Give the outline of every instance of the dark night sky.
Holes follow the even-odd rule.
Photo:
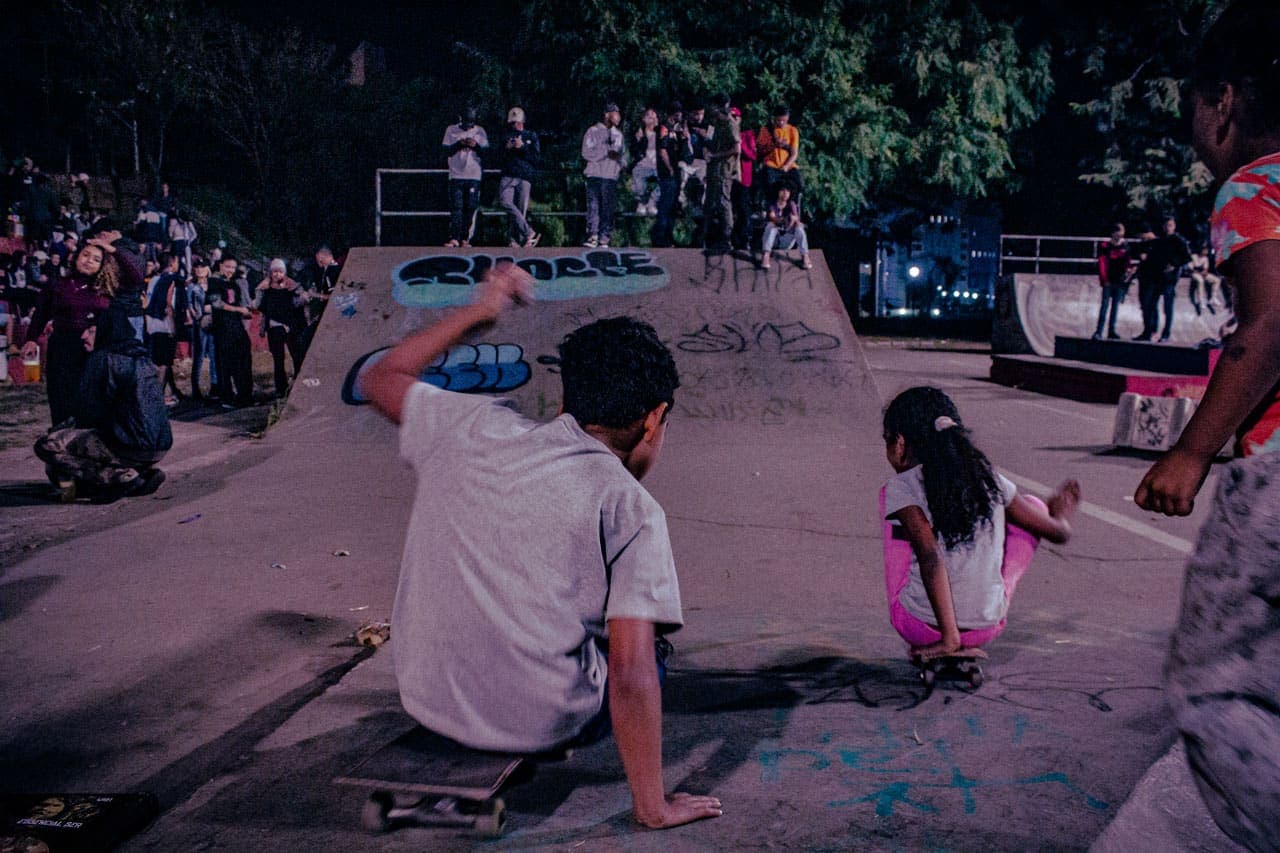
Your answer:
[[[257,24],[299,27],[327,41],[344,46],[367,40],[386,48],[395,70],[411,75],[414,64],[433,61],[436,46],[460,39],[490,44],[500,39],[504,22],[514,21],[522,5],[508,0],[461,0],[457,2],[410,2],[406,0],[390,0],[386,2],[340,2],[336,0],[280,0],[267,4],[253,0],[216,0],[218,5],[246,21]]]

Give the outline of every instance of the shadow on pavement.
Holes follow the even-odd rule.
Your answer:
[[[47,592],[61,582],[61,575],[40,575],[20,579],[0,584],[0,623],[19,615]]]
[[[45,505],[56,503],[53,498],[52,489],[50,482],[46,481],[33,481],[11,482],[0,484],[0,507],[19,507]]]
[[[322,643],[340,638],[345,632],[335,619],[271,611],[242,620],[213,642],[191,649],[130,687],[74,710],[49,714],[39,720],[7,730],[0,741],[0,789],[24,792],[121,788],[121,779],[137,779],[127,789],[156,794],[163,812],[184,800],[203,784],[243,762],[254,746],[302,707],[338,681],[373,650],[353,645],[339,649]],[[143,778],[137,776],[156,764],[147,760],[190,741],[216,712],[236,713],[246,694],[262,688],[262,682],[292,675],[302,683],[219,735]],[[325,649],[325,655],[302,655],[311,668],[328,667],[314,673],[274,672],[263,661],[262,647],[272,648],[272,660],[289,661],[294,653]],[[39,591],[29,586],[28,599]]]

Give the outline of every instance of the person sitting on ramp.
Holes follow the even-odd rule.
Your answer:
[[[721,814],[716,797],[664,793],[662,772],[660,679],[669,646],[661,636],[682,625],[679,589],[663,510],[639,482],[659,457],[678,378],[673,356],[648,325],[625,317],[597,321],[568,335],[559,346],[564,413],[547,424],[525,419],[501,400],[446,391],[419,381],[422,371],[472,330],[492,323],[513,305],[531,298],[532,278],[512,264],[500,264],[480,284],[474,301],[400,343],[364,374],[360,391],[385,417],[400,426],[400,454],[415,469],[417,484],[393,611],[396,672],[403,706],[425,727],[474,749],[534,753],[585,745],[613,730],[633,796],[633,816],[643,825],[662,829]]]

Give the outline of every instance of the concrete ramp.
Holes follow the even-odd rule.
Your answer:
[[[825,600],[847,587],[857,564],[871,591],[881,582],[874,500],[878,483],[889,475],[880,434],[881,399],[820,252],[811,272],[782,256],[767,273],[749,261],[688,250],[611,250],[545,249],[513,254],[418,248],[356,248],[351,253],[274,439],[300,443],[332,476],[335,488],[407,502],[411,495],[409,470],[398,460],[396,431],[360,399],[354,378],[392,344],[434,320],[443,309],[468,302],[476,280],[499,258],[514,258],[535,276],[537,305],[512,311],[495,328],[457,348],[423,374],[422,380],[463,392],[504,394],[532,418],[551,419],[560,405],[559,377],[547,360],[564,334],[593,319],[625,314],[650,322],[676,355],[681,381],[662,458],[646,482],[669,515],[686,602],[733,599],[733,606],[755,615],[759,609],[776,615]],[[377,526],[379,541],[402,542],[405,511],[360,498],[332,522],[344,526],[357,511],[361,527]],[[748,576],[751,584],[727,596],[715,588]],[[873,602],[868,616],[882,622],[883,602]],[[848,547],[865,535],[861,557]],[[385,553],[389,563],[399,561],[398,547]]]
[[[1089,337],[1095,331],[1100,301],[1100,289],[1095,275],[1041,274],[1016,273],[1005,278],[998,287],[996,315],[993,331],[993,350],[998,353],[1022,353],[1053,357],[1055,337]],[[1191,347],[1208,338],[1219,338],[1221,326],[1231,317],[1216,287],[1211,311],[1205,308],[1198,315],[1189,295],[1190,280],[1185,278],[1177,283],[1171,343]],[[1137,282],[1131,285],[1117,317],[1117,331],[1124,338],[1132,338],[1142,332],[1142,319],[1138,299]]]
[[[880,399],[820,254],[811,273],[780,260],[767,276],[745,261],[671,252],[548,250],[520,256],[539,275],[541,299],[425,372],[424,379],[477,393],[506,393],[535,418],[551,417],[560,402],[558,378],[543,360],[565,332],[596,317],[629,312],[651,321],[675,352],[683,378],[661,460],[645,483],[667,510],[686,615],[663,694],[664,771],[667,788],[719,795],[726,815],[659,835],[637,833],[617,746],[607,740],[540,768],[535,782],[511,790],[508,846],[530,849],[600,847],[700,849],[783,848],[1017,849],[1084,846],[1172,735],[1160,724],[1159,669],[1177,608],[1174,549],[1161,545],[1133,567],[1133,525],[1108,532],[1100,518],[1120,518],[1135,469],[1087,452],[1093,411],[1067,404],[1045,405],[973,378],[980,359],[956,352],[876,351],[886,394],[929,380],[949,389],[997,462],[1051,483],[1070,475],[1087,480],[1090,499],[1117,511],[1079,517],[1078,544],[1041,547],[981,691],[919,687],[887,618],[876,493],[890,475],[880,431]],[[258,439],[228,434],[247,412],[182,425],[160,494],[103,507],[32,505],[21,563],[0,567],[0,684],[39,686],[3,691],[0,782],[11,791],[147,791],[157,794],[164,812],[130,849],[255,849],[268,834],[279,849],[461,849],[475,844],[463,836],[406,829],[376,841],[360,829],[361,794],[329,781],[408,729],[391,669],[398,633],[376,654],[357,646],[350,634],[363,622],[390,617],[414,483],[398,457],[396,432],[344,385],[356,366],[465,298],[490,256],[419,249],[355,250],[281,421]],[[23,493],[43,477],[42,465],[22,447],[5,458]],[[430,499],[450,501],[450,484],[441,482]]]

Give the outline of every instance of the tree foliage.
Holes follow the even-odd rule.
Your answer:
[[[927,0],[896,4],[859,0],[783,4],[761,0],[732,4],[663,4],[641,0],[537,0],[526,7],[517,49],[526,55],[512,63],[524,73],[516,76],[546,108],[586,126],[607,97],[623,101],[633,116],[645,105],[665,105],[675,97],[708,97],[714,90],[729,93],[744,109],[744,126],[760,127],[773,104],[786,102],[802,132],[802,157],[810,198],[824,212],[843,216],[886,196],[922,200],[939,197],[982,198],[1007,181],[1011,172],[1010,136],[1038,118],[1053,88],[1046,46],[1020,47],[1017,21],[987,16],[977,4]]]
[[[1122,191],[1129,209],[1154,219],[1171,213],[1189,221],[1202,219],[1205,196],[1213,177],[1196,158],[1189,142],[1189,105],[1182,96],[1185,76],[1191,66],[1198,35],[1225,3],[1220,0],[1147,0],[1122,19],[1103,19],[1099,30],[1081,34],[1080,59],[1085,75],[1094,85],[1094,97],[1071,104],[1076,113],[1088,118],[1098,138],[1097,154],[1086,161],[1081,181]]]
[[[119,125],[130,140],[135,171],[145,168],[155,175],[164,169],[169,131],[177,114],[195,100],[201,83],[199,66],[195,59],[204,50],[204,19],[184,0],[121,0],[117,3],[63,4],[63,18],[73,41],[84,48],[70,58],[72,91],[84,98],[91,110]]]
[[[1049,52],[999,0],[910,0],[893,4],[875,0],[744,0],[737,4],[673,4],[647,0],[532,0],[490,26],[443,35],[408,75],[373,74],[361,89],[346,85],[346,56],[309,32],[254,25],[194,0],[121,0],[113,5],[63,0],[76,37],[62,67],[62,89],[124,128],[137,129],[140,166],[150,178],[182,176],[238,199],[242,230],[266,232],[293,243],[320,233],[351,241],[368,240],[375,167],[440,165],[439,135],[465,102],[477,105],[493,130],[513,103],[524,105],[544,138],[548,169],[535,199],[580,205],[578,140],[606,98],[621,101],[628,123],[637,122],[641,108],[726,92],[745,110],[744,126],[758,129],[775,103],[787,103],[800,130],[809,209],[821,217],[860,214],[886,202],[929,206],[1007,191],[1014,181],[1013,140],[1041,114],[1053,89]],[[73,106],[66,115],[70,125],[80,120]]]

